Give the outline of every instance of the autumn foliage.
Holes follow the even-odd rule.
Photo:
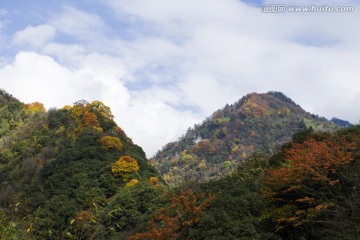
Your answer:
[[[91,110],[99,112],[103,117],[104,117],[105,121],[112,121],[114,117],[113,116],[111,112],[109,107],[103,104],[102,102],[98,101],[93,101],[89,104],[87,104],[87,107]]]
[[[84,100],[81,100],[74,103],[73,107],[67,106],[63,108],[70,111],[73,118],[76,122],[78,126],[75,132],[81,132],[85,128],[91,128],[95,129],[99,131],[103,131],[100,125],[100,118],[104,120],[105,122],[109,122],[113,121],[113,115],[112,115],[109,107],[105,106],[102,102],[98,101],[94,101],[90,103]]]
[[[43,104],[39,102],[33,102],[35,103],[25,104],[24,106],[26,115],[27,114],[39,112],[46,112],[45,108]]]
[[[129,156],[123,156],[117,161],[116,161],[112,167],[112,171],[113,175],[117,177],[121,177],[126,182],[131,173],[140,171],[139,170],[139,167],[137,161],[133,158]]]
[[[158,182],[158,178],[156,177],[150,177],[149,179],[149,183],[154,186],[159,186]]]
[[[132,236],[130,240],[150,239],[153,240],[174,240],[184,236],[193,225],[198,222],[200,212],[202,211],[214,200],[215,196],[213,195],[206,196],[203,194],[196,195],[192,190],[187,190],[178,195],[172,196],[168,193],[165,193],[168,198],[170,205],[168,208],[164,207],[159,209],[151,221],[148,227],[148,231],[144,233],[138,233]]]
[[[121,151],[123,149],[123,145],[118,137],[106,136],[105,136],[99,140],[100,145],[106,150],[117,150]]]
[[[82,127],[87,128],[100,128],[100,124],[95,113],[87,111],[84,111],[82,115]]]
[[[137,184],[139,181],[138,179],[132,179],[125,185],[126,189],[127,187],[131,187]]]
[[[337,180],[333,178],[338,166],[350,162],[352,159],[352,153],[345,150],[351,148],[353,146],[342,139],[327,139],[323,141],[318,141],[314,139],[310,139],[301,144],[295,143],[291,148],[284,151],[286,161],[281,168],[267,171],[269,172],[268,182],[274,186],[278,186],[280,185],[299,182],[300,180],[309,179],[318,182],[328,183],[328,184],[333,185],[337,183]],[[288,192],[290,189],[286,189]]]
[[[264,182],[266,186],[263,190],[263,195],[272,207],[268,210],[266,215],[272,219],[276,225],[276,230],[280,231],[287,227],[298,227],[313,221],[320,214],[325,210],[334,206],[334,192],[339,180],[337,173],[340,167],[354,160],[353,151],[356,147],[356,141],[343,138],[338,136],[334,137],[330,137],[326,135],[308,139],[302,143],[293,143],[290,148],[285,148],[282,153],[284,160],[281,166],[277,168],[268,170]]]
[[[244,115],[247,116],[253,116],[258,118],[263,116],[267,116],[270,115],[269,109],[269,105],[268,101],[265,100],[260,97],[259,95],[255,94],[250,94],[248,99],[247,100],[243,105],[241,110]]]

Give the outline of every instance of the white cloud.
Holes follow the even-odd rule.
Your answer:
[[[143,147],[148,156],[150,157],[163,146],[171,141],[175,141],[177,137],[181,136],[188,127],[193,125],[195,122],[199,122],[202,120],[202,116],[197,115],[190,111],[178,111],[172,107],[160,101],[156,98],[152,99],[145,97],[138,96],[137,98],[133,98],[130,105],[122,111],[115,111],[121,120],[119,120],[120,126],[124,128],[129,137],[134,139],[135,143]]]
[[[49,107],[70,104],[78,99],[99,100],[110,106],[119,124],[136,143],[143,147],[149,156],[168,142],[183,134],[188,127],[200,121],[225,104],[234,102],[249,92],[282,91],[307,110],[328,118],[335,116],[358,123],[360,116],[357,106],[360,94],[360,68],[360,15],[356,13],[305,13],[263,14],[260,9],[234,0],[214,1],[167,0],[109,1],[105,4],[113,11],[112,20],[119,24],[119,35],[115,34],[118,29],[112,29],[110,37],[108,30],[117,24],[107,25],[110,13],[96,12],[90,13],[70,7],[64,7],[62,12],[40,26],[52,26],[58,34],[38,41],[43,43],[25,43],[39,46],[38,52],[19,52],[12,63],[0,68],[0,80],[2,87],[25,102],[42,101]],[[66,43],[60,38],[61,33],[70,36]],[[351,1],[342,1],[341,5],[356,4]],[[293,4],[311,4],[299,0]]]
[[[46,56],[42,56],[32,52],[21,52],[17,54],[13,63],[7,65],[0,70],[0,77],[2,86],[9,92],[23,101],[26,102],[42,101],[49,107],[61,105],[68,101],[72,101],[75,99],[66,99],[66,94],[75,90],[75,88],[66,89],[71,76],[71,72],[65,68],[61,67],[51,58]]]
[[[77,55],[78,64],[69,68],[63,67],[51,57],[31,52],[21,52],[16,55],[14,62],[0,69],[1,86],[25,103],[39,101],[46,104],[46,108],[55,107],[60,107],[71,104],[77,100],[84,99],[89,101],[100,100],[110,107],[119,124],[137,144],[142,145],[148,154],[153,154],[160,146],[165,144],[181,134],[181,130],[186,128],[197,119],[192,112],[178,112],[163,102],[165,99],[171,101],[172,93],[162,90],[154,89],[146,93],[136,93],[131,97],[129,91],[125,88],[121,79],[126,73],[121,60],[100,54]],[[158,131],[165,126],[169,126],[165,131]]]
[[[76,56],[80,56],[86,53],[85,47],[79,44],[64,44],[51,42],[51,43],[46,44],[43,48],[41,52],[46,55],[49,55],[54,57],[61,63],[59,64],[71,65],[75,64],[80,60],[76,58],[78,57]]]
[[[183,60],[175,71],[179,76],[174,84],[182,90],[174,93],[181,96],[185,104],[197,105],[206,114],[248,92],[258,91],[279,90],[283,91],[303,106],[329,118],[333,116],[344,117],[356,123],[360,118],[355,108],[360,92],[360,87],[356,78],[360,72],[355,66],[360,63],[358,59],[360,30],[359,25],[360,15],[353,13],[308,13],[262,14],[259,8],[254,8],[235,0],[198,2],[188,1],[169,1],[159,0],[150,2],[144,1],[108,1],[108,4],[116,9],[119,16],[129,15],[141,22],[152,27],[155,34],[163,43],[154,48],[167,57],[166,61],[173,59]],[[170,50],[164,46],[174,43],[174,37],[180,37],[180,43]],[[154,37],[146,35],[142,38],[144,49],[149,38],[153,41]],[[342,95],[347,95],[341,103],[337,101]],[[143,65],[149,64],[152,59],[148,59]],[[300,1],[292,4],[307,4]],[[154,58],[154,59],[163,63],[163,59]],[[144,54],[146,59],[152,55]],[[341,5],[347,5],[345,0]],[[347,109],[345,115],[343,109]]]
[[[21,52],[17,54],[13,63],[7,65],[0,70],[1,85],[9,92],[18,97],[25,102],[30,102],[39,101],[45,103],[47,108],[54,107],[61,107],[72,103],[80,99],[109,101],[111,103],[124,104],[128,101],[129,95],[120,80],[123,71],[122,66],[110,65],[116,61],[108,57],[99,55],[84,55],[80,64],[75,68],[71,69],[63,67],[56,62],[53,58],[32,52]]]
[[[50,24],[55,27],[59,31],[68,34],[72,36],[77,36],[83,38],[96,37],[96,33],[100,32],[104,27],[103,22],[99,16],[82,11],[76,9],[71,7],[65,7],[63,12],[58,16],[54,17]],[[87,39],[90,40],[92,39]]]
[[[55,31],[53,27],[49,25],[43,24],[45,25],[40,25],[35,27],[31,26],[29,26],[23,30],[16,32],[13,38],[13,43],[21,46],[24,45],[28,45],[32,47],[39,48],[43,46],[52,39],[55,35]]]

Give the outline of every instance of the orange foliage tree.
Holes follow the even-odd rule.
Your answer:
[[[352,151],[356,146],[354,143],[340,137],[329,137],[325,136],[317,140],[313,138],[307,140],[302,143],[293,143],[291,147],[283,150],[283,155],[285,160],[281,166],[275,169],[271,169],[267,171],[267,175],[264,179],[265,187],[263,190],[263,194],[271,206],[265,216],[270,218],[275,222],[277,232],[287,227],[298,227],[306,223],[312,222],[322,211],[331,207],[334,205],[333,198],[334,194],[333,192],[339,181],[337,175],[339,167],[352,161],[353,157]]]
[[[100,127],[100,123],[97,117],[97,115],[91,110],[95,109],[93,105],[84,100],[81,100],[74,103],[73,107],[63,107],[70,110],[73,118],[77,124],[77,128],[76,128],[75,132],[79,133],[80,131],[81,133],[84,128],[92,128],[100,131],[104,130]]]
[[[149,183],[154,186],[159,186],[158,182],[158,178],[156,177],[150,177],[149,179]]]
[[[140,171],[139,170],[139,167],[137,161],[133,158],[129,156],[123,156],[117,161],[116,161],[112,167],[112,171],[113,175],[117,177],[118,176],[122,178],[125,183],[128,179],[131,173]]]
[[[100,124],[95,113],[87,111],[84,111],[82,115],[82,122],[81,127],[86,128],[100,128]]]
[[[213,201],[215,197],[214,195],[206,196],[203,194],[196,195],[192,190],[186,190],[179,195],[171,196],[167,193],[165,193],[168,198],[170,204],[169,208],[164,207],[159,209],[149,224],[147,232],[142,233],[138,233],[129,238],[132,240],[149,239],[154,240],[175,240],[186,235],[191,227],[198,222],[198,218],[201,211],[202,211]]]

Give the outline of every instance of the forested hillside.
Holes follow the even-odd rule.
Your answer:
[[[193,129],[189,129],[185,135],[177,141],[168,144],[150,160],[155,167],[159,170],[164,180],[172,185],[182,184],[185,181],[204,181],[212,179],[217,179],[233,171],[237,168],[238,164],[250,156],[255,152],[260,152],[269,156],[279,150],[280,146],[290,140],[293,134],[310,127],[318,131],[334,131],[340,127],[325,119],[306,112],[299,106],[283,94],[279,92],[270,92],[265,94],[259,94],[253,93],[245,96],[233,105],[227,105],[222,109],[217,111],[200,125],[195,125]]]
[[[223,177],[200,183],[190,178],[182,184],[172,188],[166,185],[153,166],[148,162],[142,149],[134,143],[114,121],[110,109],[99,101],[89,102],[82,100],[61,109],[53,109],[46,111],[41,103],[24,104],[4,91],[0,91],[0,239],[13,240],[71,239],[82,240],[88,239],[105,240],[117,239],[148,240],[202,239],[207,240],[315,240],[360,239],[360,178],[360,125],[353,126],[334,131],[336,126],[323,119],[308,114],[281,93],[255,94],[248,95],[232,106],[228,106],[186,134],[183,140],[168,146],[181,147],[181,161],[190,164],[195,158],[194,145],[176,145],[187,139],[199,139],[195,145],[208,139],[210,145],[214,139],[220,145],[205,156],[221,158],[230,152],[234,156],[241,156],[236,164],[230,161],[231,167],[216,177]],[[259,136],[250,136],[254,149],[243,154],[231,149],[246,145],[245,136],[256,130]],[[230,149],[225,146],[234,143],[232,138],[239,133],[239,141]],[[239,130],[220,131],[233,126],[234,122],[240,124]],[[293,137],[287,136],[286,131],[295,131]],[[184,170],[190,170],[183,163]],[[267,136],[278,140],[268,140]],[[295,133],[298,128],[304,130]],[[206,174],[199,169],[199,174]],[[320,132],[313,129],[329,131]]]
[[[355,126],[331,134],[327,133],[315,133],[311,129],[295,134],[292,141],[282,146],[279,152],[271,157],[267,157],[261,154],[255,154],[239,164],[235,172],[218,180],[199,184],[194,183],[180,187],[177,191],[182,192],[179,196],[171,198],[171,209],[161,208],[153,217],[146,232],[134,235],[131,239],[189,239],[224,240],[319,240],[360,239],[360,195],[358,189],[360,185],[359,173],[360,169],[360,126]],[[197,216],[189,219],[189,216]]]
[[[216,240],[325,240],[360,239],[360,194],[358,190],[360,183],[359,175],[360,167],[360,126],[356,126],[331,133],[316,133],[311,128],[293,135],[292,141],[282,146],[279,152],[270,157],[259,154],[255,154],[239,164],[238,168],[233,173],[218,180],[199,184],[193,183],[177,188],[178,195],[170,198],[170,208],[160,208],[150,222],[147,231],[134,235],[131,240],[142,239],[193,239]]]
[[[201,213],[197,224],[189,232],[189,239],[210,239],[214,240],[251,239],[318,240],[360,239],[360,194],[358,190],[360,186],[359,172],[360,168],[360,126],[356,126],[330,134],[326,133],[315,133],[310,129],[294,135],[293,140],[283,146],[279,152],[271,157],[266,157],[260,154],[256,154],[241,163],[234,173],[219,180],[191,186],[199,192],[216,196],[206,211]]]
[[[46,112],[41,103],[24,104],[4,91],[0,91],[0,195],[1,239],[90,239],[94,237],[98,239],[125,239],[127,235],[145,226],[151,212],[156,208],[154,201],[162,192],[156,187],[158,179],[156,170],[148,164],[146,157],[141,148],[133,144],[131,140],[115,122],[109,108],[99,101],[89,103],[83,100],[61,109],[52,109]]]

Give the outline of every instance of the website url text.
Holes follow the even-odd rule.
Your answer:
[[[270,4],[266,5],[263,5],[260,10],[264,13],[287,13],[285,12],[294,13],[344,13],[348,13],[356,11],[354,6],[337,6],[323,5],[319,6],[315,5],[307,6],[289,6],[282,4]]]

